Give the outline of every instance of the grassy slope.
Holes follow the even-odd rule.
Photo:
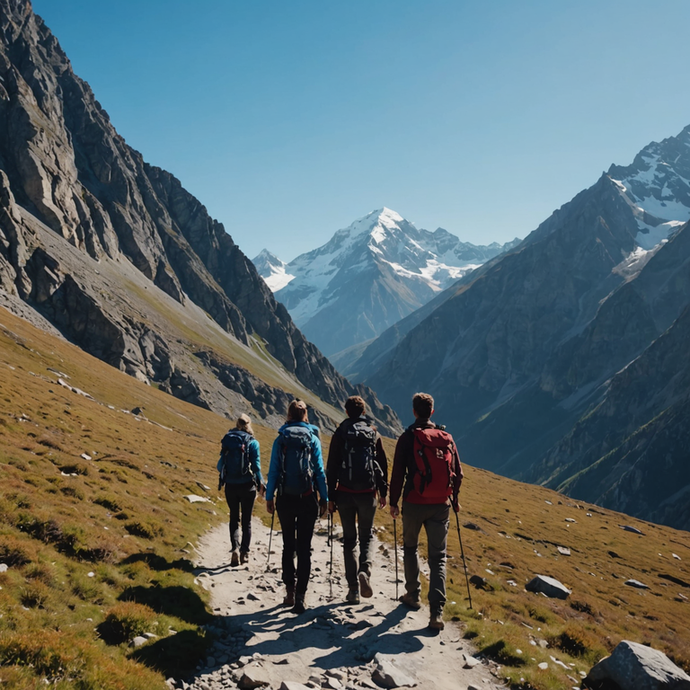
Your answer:
[[[0,325],[0,562],[10,566],[0,577],[0,679],[9,687],[39,687],[44,677],[63,687],[102,688],[163,688],[163,677],[194,666],[206,646],[202,625],[209,617],[203,590],[193,583],[188,544],[227,514],[216,488],[217,443],[228,421],[144,385],[2,310]],[[571,687],[578,673],[624,638],[647,642],[666,651],[687,670],[690,666],[689,603],[678,599],[690,591],[658,576],[667,574],[689,583],[690,535],[573,502],[543,488],[524,485],[467,466],[460,522],[469,572],[486,578],[486,590],[472,588],[473,611],[467,609],[467,592],[455,529],[450,532],[449,600],[448,614],[464,621],[480,648],[502,661],[508,678],[539,688]],[[574,590],[565,603],[524,592],[524,584],[536,573],[554,576]],[[126,643],[135,633],[156,633],[150,644],[134,652]],[[256,427],[265,459],[275,432]],[[58,371],[69,384],[92,395],[93,401],[58,384]],[[651,590],[636,590],[623,584],[629,577],[647,583]],[[208,495],[215,503],[188,503],[185,494]],[[576,666],[568,672],[552,663],[551,656]],[[645,537],[621,530],[620,524],[637,526]],[[559,556],[555,545],[570,546],[571,556]],[[390,533],[392,523],[383,511],[378,516]],[[127,412],[141,406],[145,419]],[[541,660],[550,663],[547,672],[537,669]],[[393,442],[385,441],[392,458]],[[482,531],[463,527],[471,522]]]

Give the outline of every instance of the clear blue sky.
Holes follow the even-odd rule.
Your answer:
[[[690,122],[690,80],[686,52],[690,10],[689,0],[491,0],[168,0],[33,0],[34,8],[57,37],[78,75],[87,81],[121,135],[151,163],[173,172],[224,226],[250,258],[265,246],[285,260],[325,242],[334,232],[376,208],[387,205],[422,228],[442,227],[477,244],[524,237],[555,209],[592,184],[611,163],[627,164],[646,143],[677,134]]]

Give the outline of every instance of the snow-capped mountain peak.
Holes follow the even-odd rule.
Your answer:
[[[252,261],[256,268],[258,273],[264,280],[270,289],[274,292],[286,286],[296,276],[289,274],[286,270],[287,264],[266,249],[263,249]]]
[[[632,207],[640,230],[636,238],[637,243],[645,249],[651,249],[667,238],[681,225],[690,220],[690,125],[677,136],[651,143],[639,152],[630,166],[612,166],[607,173]]]
[[[338,230],[324,245],[299,256],[288,264],[278,268],[275,257],[269,261],[271,269],[259,268],[270,286],[278,282],[275,277],[280,270],[290,281],[275,289],[277,298],[288,308],[294,321],[315,344],[328,354],[373,337],[429,300],[437,293],[503,250],[502,246],[479,247],[461,242],[459,238],[442,229],[431,232],[418,228],[392,209],[383,207],[369,213],[345,228]]]

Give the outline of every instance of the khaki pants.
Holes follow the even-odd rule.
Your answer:
[[[419,536],[422,526],[426,530],[428,544],[428,561],[430,569],[429,594],[429,603],[432,613],[442,611],[446,600],[446,554],[449,523],[449,504],[416,504],[404,501],[402,502],[403,548],[406,592],[419,598],[421,586],[419,574],[418,548]]]

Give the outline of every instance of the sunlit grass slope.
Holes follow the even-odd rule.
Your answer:
[[[690,666],[690,534],[575,501],[544,488],[510,481],[480,469],[464,466],[466,476],[461,492],[460,532],[469,573],[485,579],[479,586],[469,585],[473,607],[470,611],[457,528],[452,513],[449,536],[448,599],[447,615],[467,623],[466,633],[485,655],[501,663],[501,674],[518,686],[538,688],[571,688],[581,681],[580,672],[587,672],[598,659],[609,654],[621,639],[633,640],[662,650],[688,672]],[[565,602],[525,591],[525,584],[538,574],[554,577],[573,591]],[[638,589],[624,583],[634,579],[650,588]],[[570,556],[559,553],[558,546],[570,550]],[[622,527],[633,527],[644,534],[627,531]],[[390,519],[381,521],[391,531]],[[548,669],[539,669],[539,663],[548,663]]]
[[[193,668],[207,646],[203,625],[210,617],[204,590],[195,584],[191,563],[193,545],[201,533],[226,518],[226,505],[215,488],[218,441],[229,425],[225,419],[142,384],[2,310],[0,318],[0,562],[8,566],[0,575],[0,679],[6,687],[45,687],[44,680],[63,688],[164,688],[164,678]],[[473,610],[468,609],[467,590],[454,521],[449,538],[449,617],[458,617],[481,650],[502,664],[502,673],[517,684],[541,689],[573,687],[590,665],[623,638],[649,643],[665,652],[686,669],[690,668],[689,590],[690,535],[571,501],[555,493],[466,467],[460,523],[469,572],[485,579],[481,589],[471,585]],[[567,601],[550,600],[523,590],[534,574],[554,576],[574,591]],[[275,431],[255,425],[265,464]],[[128,647],[133,636],[155,634],[143,648]],[[212,503],[191,503],[184,497],[193,493],[211,499]],[[642,591],[623,584],[632,577],[650,587]],[[381,510],[378,518],[392,536],[391,519]],[[636,527],[643,535],[623,530],[620,525]],[[391,459],[395,442],[384,440]],[[560,555],[557,546],[570,548],[570,556]]]
[[[194,666],[206,646],[201,626],[209,617],[202,589],[195,584],[191,568],[191,546],[200,534],[223,518],[225,503],[219,500],[215,467],[219,439],[227,428],[228,421],[140,383],[58,339],[33,328],[2,309],[0,321],[0,561],[9,567],[0,576],[0,679],[9,687],[31,687],[44,679],[63,687],[105,688],[163,688],[164,674],[181,673]],[[136,634],[156,634],[146,646],[134,651],[127,644]],[[214,503],[190,503],[184,496],[194,494],[210,498]],[[259,428],[259,439],[266,444],[273,433]]]

